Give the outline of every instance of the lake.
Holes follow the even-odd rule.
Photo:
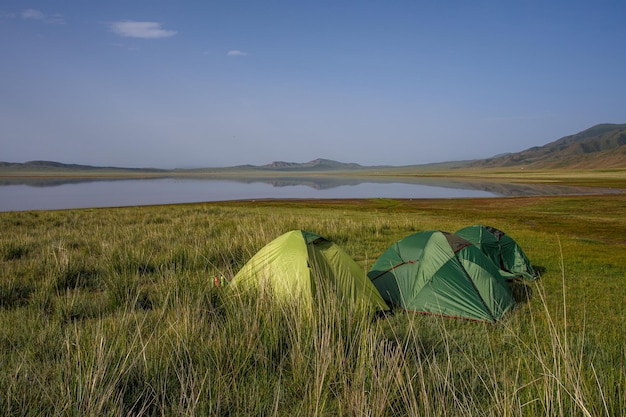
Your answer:
[[[542,185],[509,184],[432,179],[412,179],[398,178],[388,179],[340,177],[302,177],[218,179],[212,178],[169,177],[150,179],[85,179],[37,178],[3,179],[0,183],[0,211],[50,210],[61,209],[151,205],[234,200],[277,199],[339,199],[384,198],[418,199],[429,198],[470,198],[537,195],[581,194],[599,191],[591,188]]]

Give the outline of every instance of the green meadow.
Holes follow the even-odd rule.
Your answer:
[[[626,194],[480,199],[231,202],[165,206],[0,213],[0,414],[4,416],[117,416],[121,415],[276,416],[614,416],[626,414]],[[498,227],[516,240],[542,274],[538,281],[511,284],[518,306],[496,325],[400,312],[378,320],[339,304],[329,293],[318,297],[313,315],[306,315],[295,305],[279,305],[266,295],[244,297],[212,284],[214,276],[232,277],[256,251],[281,234],[292,229],[309,230],[334,240],[366,270],[390,244],[414,232],[436,229],[453,232],[472,223]]]

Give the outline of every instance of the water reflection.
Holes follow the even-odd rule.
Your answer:
[[[527,196],[550,195],[585,194],[605,192],[610,190],[587,187],[566,186],[550,184],[527,184],[461,180],[457,180],[445,178],[436,178],[376,177],[282,177],[274,178],[253,177],[236,180],[247,183],[261,182],[269,184],[275,187],[283,187],[303,185],[318,190],[324,190],[342,186],[354,186],[365,183],[374,184],[409,184],[458,190],[466,190],[483,191],[498,196]]]
[[[99,182],[112,182],[137,180],[137,178],[113,177],[18,177],[12,178],[7,177],[3,178],[0,178],[0,187],[2,186],[23,185],[31,187],[53,187],[74,184],[81,184]],[[152,177],[144,179],[149,180],[161,179],[167,177]]]
[[[213,201],[260,199],[389,198],[454,198],[577,194],[588,194],[608,191],[595,188],[537,184],[517,184],[459,180],[443,178],[369,177],[290,176],[282,177],[230,177],[226,178],[185,176],[143,179],[117,178],[20,178],[0,180],[0,211],[39,210],[75,208],[165,204]]]
[[[549,184],[530,184],[475,181],[463,179],[400,177],[355,177],[307,176],[266,177],[261,176],[239,177],[210,177],[206,176],[198,177],[191,176],[179,177],[162,176],[146,178],[57,178],[0,178],[0,186],[21,185],[32,187],[54,187],[72,184],[80,184],[100,182],[147,181],[156,181],[165,179],[215,182],[231,182],[247,184],[261,183],[276,187],[289,187],[304,186],[316,190],[327,190],[339,187],[352,186],[363,184],[409,184],[439,187],[461,190],[475,190],[484,191],[499,196],[565,195],[570,194],[588,194],[608,192],[613,190],[593,187],[553,185]]]

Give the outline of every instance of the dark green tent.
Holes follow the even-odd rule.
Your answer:
[[[321,287],[331,289],[341,302],[361,306],[372,312],[389,310],[389,308],[367,277],[364,270],[339,246],[327,239],[314,233],[300,230],[293,230],[278,237],[259,250],[242,268],[233,279],[229,287],[242,290],[263,289],[272,293],[278,300],[294,302],[302,306],[311,306]]]
[[[521,248],[513,239],[502,231],[490,226],[474,225],[458,230],[455,234],[471,242],[475,245],[496,264],[499,268],[516,276],[531,280],[536,279],[539,275],[532,266],[530,262]]]
[[[515,305],[511,292],[501,271],[478,248],[468,241],[454,234],[437,231],[425,231],[408,236],[392,245],[377,260],[367,275],[386,301],[408,311],[427,313],[491,322],[496,322]]]

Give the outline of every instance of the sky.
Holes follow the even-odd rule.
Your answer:
[[[319,158],[370,165],[407,165],[482,158],[542,145],[601,123],[626,123],[626,1],[534,1],[447,1],[362,1],[116,0],[98,1],[70,0],[0,0],[0,161],[15,162],[42,160],[103,166],[177,168],[261,165],[274,161],[305,162]]]

